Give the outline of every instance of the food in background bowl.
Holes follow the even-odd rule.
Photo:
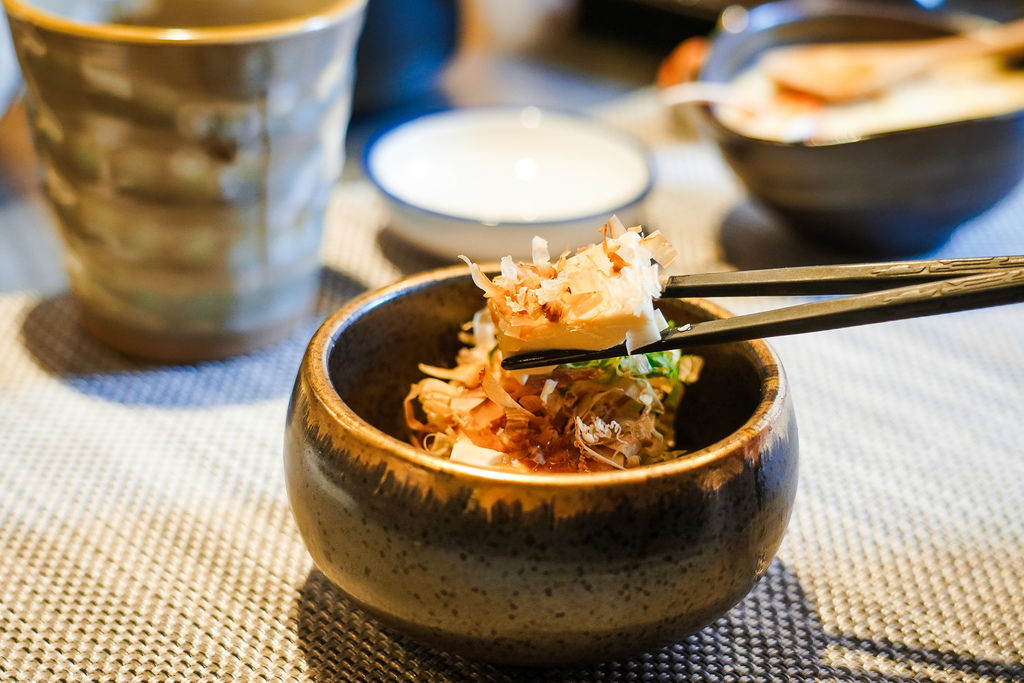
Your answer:
[[[565,365],[527,372],[511,372],[500,367],[504,354],[555,348],[604,349],[624,342],[629,350],[657,341],[668,323],[652,303],[661,290],[656,264],[668,265],[676,252],[658,232],[644,237],[639,226],[627,230],[614,216],[602,229],[602,242],[566,252],[552,263],[544,239],[534,238],[532,263],[514,263],[510,256],[502,259],[501,272],[491,279],[475,264],[469,263],[474,282],[483,290],[488,306],[475,314],[459,336],[468,345],[458,351],[455,368],[420,365],[427,377],[414,384],[405,401],[406,418],[415,444],[438,456],[474,465],[511,467],[526,471],[586,472],[624,469],[668,460],[683,455],[674,438],[677,410],[686,386],[698,380],[701,358],[674,350]]]
[[[699,79],[709,46],[706,38],[690,38],[679,45],[661,64],[656,78],[663,100],[669,104],[707,103],[720,121],[741,134],[769,141],[827,143],[855,140],[866,136],[1007,114],[1024,109],[1024,71],[1006,54],[962,54],[990,48],[985,31],[997,30],[1017,35],[1024,26],[1024,22],[997,26],[955,37],[960,41],[975,40],[965,48],[943,49],[948,40],[847,42],[774,47],[760,52],[754,60],[723,83]],[[914,57],[918,52],[939,57],[927,68],[888,80],[887,61],[909,55],[914,64],[928,60]],[[855,77],[865,72],[870,75],[881,73],[881,86],[874,88],[877,79],[864,75],[863,91]],[[831,77],[843,80],[839,85],[815,80]],[[900,64],[892,67],[892,72],[901,75]],[[794,46],[799,54],[790,55]],[[811,55],[807,48],[819,50]]]
[[[854,140],[871,135],[1007,114],[1024,108],[1024,72],[1008,65],[1003,58],[981,57],[943,63],[916,77],[905,80],[872,96],[849,101],[825,102],[813,96],[781,87],[756,64],[736,76],[730,83],[733,97],[748,106],[734,106],[727,103],[713,105],[714,115],[725,125],[747,136],[773,141],[825,143]]]

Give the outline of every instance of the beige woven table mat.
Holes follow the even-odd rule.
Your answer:
[[[126,361],[82,336],[67,296],[44,298],[26,293],[0,296],[0,680],[604,681],[609,680],[1024,681],[1024,310],[1020,305],[773,341],[792,381],[801,433],[801,483],[790,531],[766,577],[737,607],[706,629],[668,648],[629,659],[577,668],[526,670],[496,667],[435,652],[381,628],[346,602],[313,566],[294,528],[284,491],[281,452],[285,405],[301,352],[319,317],[273,348],[229,361],[181,367],[148,367]],[[671,127],[643,91],[601,111],[600,116],[639,135],[654,151],[659,182],[647,205],[648,225],[664,230],[683,252],[680,271],[812,261],[822,255],[794,241],[745,200],[713,151]],[[387,229],[384,208],[368,184],[355,178],[338,188],[323,248],[325,271],[320,317],[360,292],[439,262],[412,251]],[[1024,252],[1024,188],[958,232],[940,254],[960,256]],[[781,300],[724,302],[735,310],[779,304]]]

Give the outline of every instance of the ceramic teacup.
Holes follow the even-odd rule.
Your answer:
[[[366,0],[303,0],[285,3],[268,0],[3,0],[26,85],[29,116],[42,167],[42,183],[65,245],[67,271],[84,327],[112,347],[135,356],[164,361],[189,361],[221,357],[249,350],[284,336],[312,308],[318,287],[318,250],[327,199],[343,165],[343,141],[349,117],[355,51]]]

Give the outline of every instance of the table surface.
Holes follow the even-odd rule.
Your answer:
[[[607,680],[1024,681],[1024,314],[1014,306],[773,340],[793,387],[801,440],[801,485],[789,532],[766,576],[739,605],[706,629],[660,651],[574,668],[527,670],[493,666],[434,652],[381,627],[349,604],[316,570],[296,533],[284,491],[281,452],[285,405],[300,355],[318,320],[354,295],[442,262],[412,249],[387,228],[386,208],[351,164],[333,199],[323,246],[324,279],[318,314],[284,342],[244,357],[192,366],[152,367],[127,360],[93,342],[78,329],[59,261],[59,244],[35,187],[35,165],[20,105],[0,122],[0,586],[0,680],[203,680],[601,681]],[[462,54],[447,71],[443,93],[455,105],[501,102],[572,105],[632,133],[650,146],[659,180],[645,207],[647,226],[663,230],[682,251],[678,271],[773,266],[838,258],[796,240],[746,198],[713,149],[667,118],[646,86],[656,60],[589,40],[554,52],[498,55]],[[964,226],[934,255],[963,256],[1024,253],[1024,187]],[[722,301],[741,312],[792,301],[775,299]],[[350,157],[375,122],[354,121],[350,137]]]

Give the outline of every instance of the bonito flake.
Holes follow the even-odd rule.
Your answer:
[[[501,260],[501,273],[491,279],[467,259],[475,282],[484,292],[488,309],[497,328],[498,345],[505,356],[537,350],[569,348],[591,350],[603,349],[624,342],[629,352],[658,340],[668,323],[652,303],[661,293],[658,265],[667,266],[678,254],[658,231],[645,236],[640,227],[625,228],[616,217],[602,227],[603,241],[561,255],[555,262],[551,260],[545,240],[534,237],[532,263],[515,263],[510,256]]]
[[[475,466],[550,472],[590,472],[623,469],[671,460],[685,453],[674,441],[677,412],[686,386],[698,381],[703,361],[674,349],[524,371],[505,371],[500,364],[507,353],[546,348],[603,348],[625,341],[632,349],[656,340],[666,324],[651,302],[661,292],[655,262],[668,264],[676,253],[660,235],[643,236],[639,228],[625,229],[614,219],[604,226],[602,242],[565,254],[552,264],[545,241],[535,238],[532,263],[517,264],[505,258],[501,274],[489,279],[471,262],[474,280],[485,292],[487,305],[462,327],[454,368],[419,364],[425,377],[411,386],[403,405],[412,443],[435,455]]]

